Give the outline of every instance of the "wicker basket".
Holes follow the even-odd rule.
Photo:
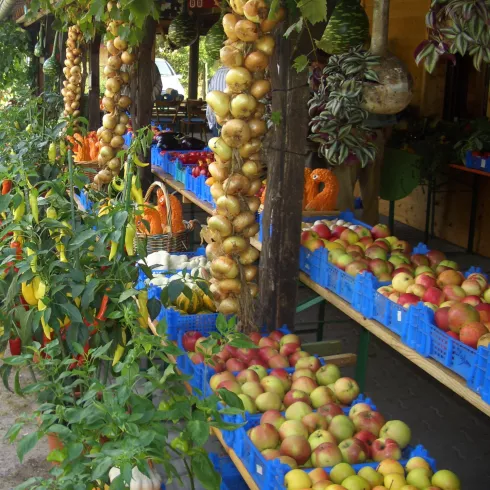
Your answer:
[[[188,250],[190,245],[190,236],[195,227],[196,221],[184,222],[186,230],[178,233],[172,233],[171,206],[167,188],[163,183],[156,181],[150,185],[145,196],[145,203],[149,203],[151,195],[154,189],[160,188],[163,192],[166,200],[167,216],[167,221],[170,227],[170,233],[155,235],[149,235],[142,233],[136,233],[135,246],[137,250],[142,244],[145,248],[148,255],[149,254],[160,251],[166,251],[170,253],[180,252],[184,252]]]
[[[80,162],[75,162],[75,166],[76,165],[81,169],[83,174],[91,181],[89,182],[93,182],[94,180],[95,175],[97,174],[99,170],[99,166],[97,161],[82,161]]]

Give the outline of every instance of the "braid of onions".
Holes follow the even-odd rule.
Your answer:
[[[219,312],[228,315],[238,314],[240,321],[241,330],[248,331],[254,328],[253,298],[258,294],[257,278],[259,251],[250,244],[250,239],[258,233],[259,227],[255,217],[260,205],[260,199],[256,196],[261,187],[264,168],[261,157],[262,141],[267,131],[265,99],[271,91],[271,84],[267,76],[269,61],[273,53],[275,42],[271,33],[275,27],[285,16],[285,11],[281,7],[269,20],[269,8],[263,0],[231,0],[232,11],[224,15],[222,21],[227,38],[220,52],[221,63],[228,68],[225,91],[212,91],[207,94],[206,101],[215,114],[218,124],[222,126],[220,137],[210,139],[209,145],[215,156],[215,162],[208,167],[212,177],[208,181],[211,193],[216,204],[215,214],[209,218],[202,235],[207,242],[206,254],[211,263],[211,288]]]
[[[128,95],[122,95],[121,91],[128,86],[130,77],[129,72],[130,67],[135,61],[135,55],[128,50],[128,43],[117,34],[121,23],[116,21],[111,21],[107,27],[107,34],[106,46],[108,53],[108,59],[103,73],[107,77],[102,105],[106,113],[103,117],[102,125],[97,132],[100,144],[100,149],[98,157],[98,164],[101,169],[94,178],[94,184],[99,188],[119,175],[121,168],[121,160],[117,155],[124,145],[123,136],[126,132],[129,118],[126,113],[132,102]]]

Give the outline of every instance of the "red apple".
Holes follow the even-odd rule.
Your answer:
[[[422,298],[423,302],[428,302],[433,304],[438,305],[442,304],[446,299],[444,294],[442,290],[436,287],[429,287]]]
[[[270,338],[278,342],[282,339],[281,338],[285,336],[286,335],[282,332],[278,330],[273,330],[275,331],[270,332],[269,337]]]
[[[319,370],[321,366],[320,362],[318,358],[314,356],[310,356],[310,357],[303,358],[298,360],[295,366],[296,370],[301,369],[308,369],[315,373]]]
[[[318,239],[318,235],[314,232],[310,230],[306,230],[301,233],[301,244],[303,244],[304,246],[305,243],[313,240]]]
[[[252,368],[254,366],[260,366],[266,369],[270,367],[269,366],[268,362],[260,358],[253,358],[255,359],[251,359],[248,365],[249,368]]]
[[[362,244],[365,248],[365,249],[374,242],[373,238],[371,237],[361,237],[358,243]]]
[[[464,297],[461,301],[463,303],[470,304],[470,305],[475,307],[483,303],[482,302],[480,298],[481,297],[469,295],[471,296],[469,296]]]
[[[456,340],[459,340],[459,334],[456,333],[451,331],[446,332],[447,334],[447,335]]]
[[[226,350],[229,354],[229,358],[236,358],[238,349],[235,347],[231,346],[228,344],[226,344],[224,350]]]
[[[371,229],[371,233],[374,238],[376,239],[381,238],[385,238],[389,236],[391,236],[391,232],[387,225],[381,224],[377,224]]]
[[[311,449],[307,439],[301,436],[294,435],[285,438],[280,445],[280,449],[281,455],[286,456],[292,457],[296,461],[298,465],[302,465],[310,459],[311,453]]]
[[[218,385],[223,381],[228,380],[235,380],[235,376],[231,372],[226,371],[219,373],[215,374],[210,378],[210,382],[209,383],[211,388],[213,392],[217,390]]]
[[[232,357],[229,351],[225,349],[221,350],[216,356],[220,361],[224,363],[229,359]]]
[[[262,337],[260,333],[258,332],[252,332],[249,336],[251,341],[256,345],[258,345],[260,340]]]
[[[301,348],[299,344],[293,343],[289,343],[281,346],[279,351],[281,355],[288,357],[295,352],[296,352],[302,349]]]
[[[279,342],[280,342],[280,346],[282,346],[289,343],[293,343],[301,345],[301,341],[297,334],[287,334],[282,337],[281,338]]]
[[[437,285],[441,288],[448,285],[453,285],[460,286],[464,280],[464,277],[461,272],[451,269],[450,270],[446,270],[442,272],[438,275],[437,281]]]
[[[416,267],[421,266],[429,266],[430,264],[429,258],[425,255],[421,254],[414,254],[411,256],[411,260],[412,264]]]
[[[269,375],[275,377],[279,379],[283,385],[286,391],[290,389],[292,383],[290,377],[288,373],[285,369],[279,368],[275,368],[277,369],[272,369]]]
[[[359,259],[357,259],[346,266],[345,272],[351,276],[355,277],[357,275],[363,272],[365,272],[369,270],[367,265],[364,263]]]
[[[467,280],[475,280],[479,283],[482,290],[486,289],[487,285],[487,281],[484,275],[480,273],[473,273],[468,276]]]
[[[459,334],[461,342],[475,349],[477,348],[478,341],[482,335],[489,333],[487,329],[482,323],[478,322],[470,322],[464,324],[461,328]]]
[[[184,332],[183,341],[183,346],[186,351],[191,352],[195,352],[195,348],[196,342],[198,339],[203,337],[203,336],[200,332],[194,331],[189,331],[185,333]]]
[[[295,367],[298,360],[302,358],[309,357],[309,355],[307,352],[303,351],[299,351],[295,352],[288,357],[289,362],[291,367]]]
[[[392,245],[392,252],[399,251],[403,253],[410,254],[412,250],[412,246],[408,242],[403,240],[399,240]]]
[[[475,308],[468,304],[462,303],[457,303],[450,307],[448,314],[448,319],[450,330],[458,334],[464,324],[472,322],[479,322],[480,316],[478,312]]]
[[[334,225],[331,230],[333,235],[337,238],[339,238],[343,231],[347,230],[346,226]]]
[[[329,239],[331,235],[331,232],[327,225],[321,223],[313,226],[312,229],[320,238],[325,239]]]
[[[380,462],[386,459],[390,459],[397,460],[401,459],[401,450],[397,442],[391,439],[385,439],[381,438],[376,440],[371,444],[372,459],[376,462]]]
[[[415,284],[421,285],[425,287],[427,289],[431,287],[435,287],[437,283],[436,278],[432,276],[427,273],[423,273],[415,277]]]
[[[269,367],[272,368],[285,368],[290,367],[289,364],[287,357],[277,354],[269,359]]]
[[[442,307],[437,310],[434,315],[434,319],[436,326],[440,329],[444,331],[449,331],[449,324],[448,313],[450,308],[448,307]]]
[[[359,440],[355,438],[348,438],[340,443],[338,447],[342,453],[343,461],[349,464],[355,464],[362,463],[366,461],[368,457],[364,449],[364,443]]]
[[[309,396],[306,392],[296,389],[292,389],[285,394],[283,402],[286,408],[290,406],[297,401],[301,401],[311,406],[312,404]]]
[[[390,252],[391,248],[389,241],[383,238],[379,238],[374,241],[373,245],[376,246],[383,248],[386,252]]]
[[[376,440],[377,436],[376,436],[372,433],[366,430],[361,430],[354,435],[355,438],[358,439],[364,443],[368,449],[368,458],[371,459],[372,457],[372,445],[375,440]]]
[[[464,290],[459,286],[453,285],[447,285],[443,287],[443,292],[446,296],[446,300],[459,302],[460,301],[464,298],[466,294]]]
[[[279,350],[279,342],[270,337],[262,337],[259,342],[259,347],[269,347],[276,350]]]
[[[408,293],[416,295],[417,297],[422,298],[426,292],[426,288],[424,286],[415,283],[415,284],[410,285],[407,289],[406,293]]]
[[[387,259],[387,251],[383,248],[382,247],[375,244],[373,244],[367,248],[365,254],[366,258],[372,259],[372,260],[376,259],[380,259],[386,261]]]
[[[286,420],[280,411],[276,410],[268,410],[264,412],[260,420],[260,424],[262,425],[267,423],[273,425],[278,431],[281,426]]]
[[[343,415],[343,410],[337,403],[331,402],[323,406],[318,409],[318,413],[323,416],[326,420],[328,424],[330,424],[333,418],[337,415]]]
[[[293,436],[298,435],[296,436],[301,436],[306,439],[308,438],[309,434],[308,430],[303,424],[300,420],[287,420],[282,423],[279,429],[279,434],[282,441],[287,437]]]
[[[303,243],[303,246],[307,248],[309,251],[313,252],[318,249],[320,248],[324,248],[324,244],[322,240],[318,239],[313,239],[307,241]]]
[[[321,444],[317,447],[315,449],[311,455],[311,460],[314,467],[331,467],[336,465],[342,462],[342,454],[338,446],[334,443],[327,442]]]
[[[237,350],[237,358],[244,362],[244,363],[248,364],[249,361],[254,358],[257,357],[257,349],[241,348]]]
[[[234,393],[237,395],[242,394],[241,388],[239,384],[234,380],[226,380],[222,382],[217,386],[217,390],[224,389],[225,389]]]
[[[410,305],[414,305],[420,302],[420,297],[414,294],[408,293],[404,293],[402,294],[401,294],[398,300],[398,304],[402,305],[404,308],[408,308]]]
[[[431,250],[426,254],[432,268],[436,267],[435,266],[439,265],[439,263],[446,259],[446,257],[444,253],[436,250]]]
[[[308,377],[304,376],[295,380],[292,384],[291,389],[294,390],[299,390],[304,392],[310,395],[313,391],[318,386],[316,382],[312,379]]]
[[[244,362],[238,359],[234,358],[231,358],[226,361],[225,365],[227,370],[232,372],[241,371],[247,368],[247,364]]]
[[[306,415],[301,419],[302,424],[306,427],[309,433],[311,434],[318,430],[326,430],[328,426],[327,420],[318,413],[311,413]]]
[[[268,449],[276,449],[280,442],[279,434],[277,430],[273,425],[266,423],[267,424],[262,424],[252,428],[250,431],[249,436],[253,444],[261,451]]]
[[[363,430],[367,430],[376,436],[378,436],[381,429],[385,423],[384,417],[378,412],[370,410],[371,411],[364,411],[357,414],[353,417],[353,422],[355,427],[358,432]]]
[[[347,244],[352,244],[356,243],[359,239],[359,235],[352,230],[350,229],[346,229],[341,233],[340,238],[340,239],[344,240],[349,243]]]
[[[271,460],[277,459],[281,456],[280,451],[277,449],[267,449],[261,452],[261,453],[264,458],[268,461],[273,461]]]
[[[258,382],[261,380],[256,372],[249,369],[246,369],[237,374],[236,379],[241,386],[247,382]]]
[[[478,305],[474,308],[478,311],[480,319],[480,321],[484,323],[486,322],[490,322],[490,304],[486,303],[482,303]]]
[[[263,360],[267,361],[274,356],[278,354],[279,354],[278,350],[274,349],[271,347],[260,347],[258,350],[258,357]]]
[[[193,364],[200,364],[204,362],[204,355],[201,353],[192,352],[188,355],[191,360]]]

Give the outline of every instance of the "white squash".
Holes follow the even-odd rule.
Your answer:
[[[137,467],[132,468],[132,476],[129,488],[132,490],[160,490],[162,481],[160,475],[155,471],[151,469],[149,471],[149,477],[142,473]],[[120,475],[120,469],[115,467],[110,470],[109,475],[110,483]]]

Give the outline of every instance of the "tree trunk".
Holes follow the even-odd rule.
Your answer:
[[[88,46],[89,52],[89,71],[91,75],[90,84],[90,90],[88,96],[88,109],[89,131],[95,131],[101,126],[100,107],[100,74],[99,57],[101,38],[99,33]]]
[[[132,71],[131,88],[131,98],[133,102],[131,108],[131,114],[133,129],[137,130],[151,125],[151,120],[153,104],[152,91],[153,93],[152,66],[153,62],[152,57],[152,51],[156,30],[156,22],[153,18],[148,17],[145,23],[145,35],[138,49],[137,66],[137,72]],[[144,193],[153,181],[153,176],[151,172],[151,166],[139,167],[138,171]],[[147,157],[140,155],[141,160],[147,160],[150,150],[148,147]]]
[[[198,91],[198,82],[199,60],[199,35],[195,42],[190,46],[189,55],[189,74],[188,99],[197,99]]]
[[[272,330],[284,325],[293,326],[295,315],[299,269],[299,257],[305,160],[307,152],[307,135],[308,119],[307,102],[309,95],[307,80],[307,72],[297,73],[291,68],[291,54],[295,45],[295,39],[284,39],[284,25],[276,35],[276,51],[270,63],[273,92],[272,103],[272,112],[279,112],[282,116],[281,124],[272,131],[264,144],[268,168],[266,198],[263,216],[263,240],[260,261],[260,324]]]

